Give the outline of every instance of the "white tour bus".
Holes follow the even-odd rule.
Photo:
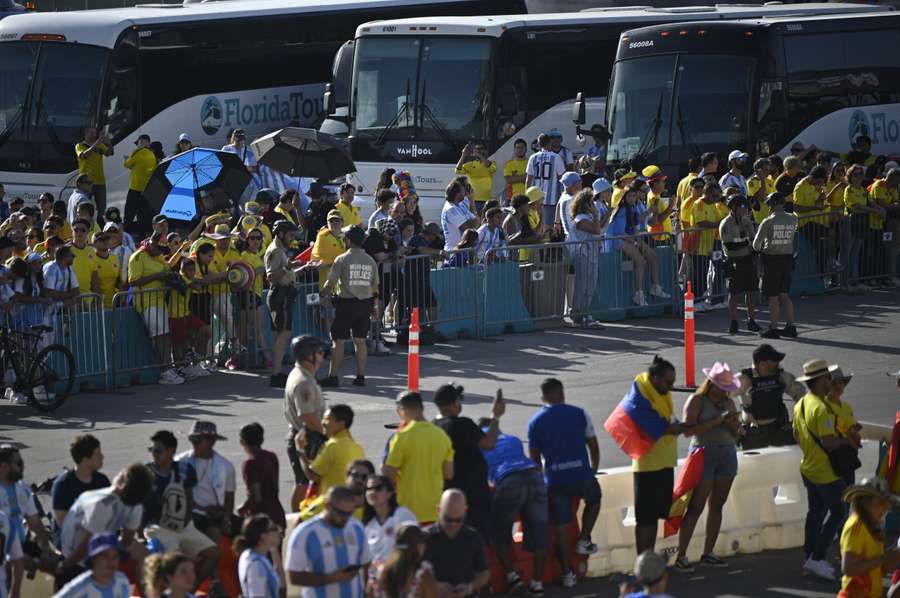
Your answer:
[[[755,157],[776,154],[786,157],[795,141],[837,152],[847,152],[858,134],[871,137],[873,155],[898,155],[900,147],[900,12],[885,10],[872,14],[801,16],[709,23],[692,23],[676,30],[666,25],[623,32],[613,76],[608,115],[610,161],[639,159],[660,165],[672,175],[685,173],[688,157],[712,150],[723,156],[738,147]]]
[[[557,128],[577,157],[585,149],[576,145],[576,130],[572,118],[573,99],[582,91],[587,101],[587,123],[602,123],[609,78],[622,31],[640,26],[702,20],[706,21],[802,14],[881,11],[880,7],[851,4],[796,4],[792,5],[720,5],[707,7],[594,9],[573,13],[478,17],[417,18],[367,23],[359,27],[355,37],[349,110],[336,106],[336,113],[348,122],[352,153],[359,172],[348,177],[362,195],[371,197],[380,172],[387,167],[410,170],[427,219],[439,213],[445,187],[452,178],[462,149],[471,140],[483,140],[498,168],[492,192],[500,198],[506,192],[501,165],[512,157],[514,140],[522,137],[530,144],[541,133]]]
[[[113,142],[115,155],[104,160],[109,205],[121,205],[128,187],[128,172],[122,164],[138,135],[145,134],[162,143],[167,154],[172,153],[178,134],[188,133],[196,145],[218,148],[225,144],[228,130],[243,127],[249,140],[292,123],[302,126],[317,126],[323,117],[322,96],[337,49],[354,36],[357,25],[372,19],[443,14],[479,14],[488,9],[503,12],[525,11],[524,0],[495,0],[487,5],[480,0],[235,0],[224,2],[141,5],[129,8],[18,15],[0,21],[0,178],[8,196],[21,196],[30,204],[45,190],[66,198],[78,171],[73,145],[82,139],[84,126],[98,126]]]

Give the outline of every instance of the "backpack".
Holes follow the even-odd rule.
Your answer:
[[[180,463],[176,462],[173,468],[173,474],[162,493],[159,526],[177,533],[182,531],[188,522],[190,515],[188,507],[187,493],[181,478]]]

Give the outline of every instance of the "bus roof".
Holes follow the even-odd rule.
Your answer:
[[[875,19],[887,17],[894,19],[900,19],[900,13],[890,6],[873,6],[878,10],[836,14],[802,14],[759,17],[732,20],[728,21],[702,21],[692,22],[692,26],[702,27],[706,29],[725,28],[765,28],[785,24],[801,22],[806,23],[831,23],[852,20],[856,22],[860,19]],[[622,37],[631,37],[669,30],[673,24],[662,24],[637,28],[623,32]]]
[[[207,2],[192,2],[181,4],[144,4],[131,7],[60,12],[34,13],[10,16],[0,21],[0,41],[14,41],[26,34],[64,35],[67,41],[109,47],[113,46],[122,31],[130,27],[196,21],[251,18],[308,13],[374,9],[409,5],[450,4],[471,2],[479,0],[230,0]]]
[[[601,25],[605,23],[645,23],[649,20],[657,20],[660,24],[699,20],[742,19],[796,15],[833,14],[859,13],[883,11],[885,7],[845,3],[810,3],[785,5],[733,4],[720,4],[709,6],[657,8],[646,6],[589,9],[582,12],[516,15],[444,17],[430,17],[375,21],[363,24],[357,29],[356,36],[383,35],[471,35],[491,37],[499,37],[507,30],[517,28],[561,27],[585,25]]]

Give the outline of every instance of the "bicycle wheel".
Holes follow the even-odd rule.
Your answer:
[[[50,412],[56,409],[67,399],[74,383],[75,373],[75,360],[69,349],[62,345],[54,344],[46,347],[39,351],[32,362],[28,373],[26,390],[29,403],[41,412]]]

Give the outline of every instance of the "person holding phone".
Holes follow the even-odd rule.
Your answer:
[[[324,512],[296,527],[289,538],[285,567],[290,583],[302,587],[301,595],[305,598],[316,598],[321,595],[351,598],[363,598],[365,585],[363,577],[371,560],[371,556],[362,523],[352,516],[356,506],[356,497],[352,490],[345,486],[333,486],[327,495]]]

